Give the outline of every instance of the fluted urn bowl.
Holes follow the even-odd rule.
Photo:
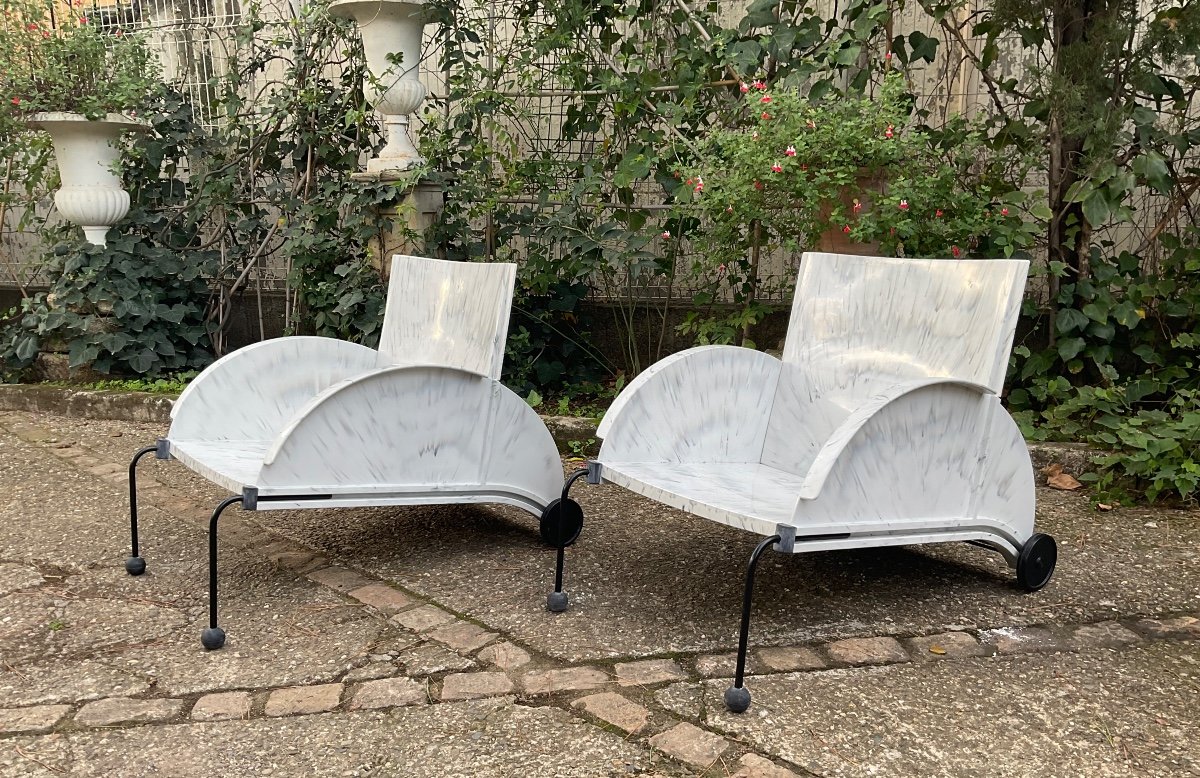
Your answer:
[[[64,218],[81,226],[88,241],[99,246],[105,246],[107,230],[126,216],[130,206],[130,195],[123,187],[117,168],[120,152],[116,144],[123,132],[148,130],[148,123],[120,114],[110,113],[102,119],[91,120],[80,114],[61,112],[46,112],[30,115],[28,125],[48,131],[53,142],[62,185],[55,195],[55,205]]]

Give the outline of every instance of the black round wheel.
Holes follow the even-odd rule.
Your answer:
[[[1023,546],[1018,557],[1016,570],[1018,583],[1022,588],[1029,592],[1040,590],[1048,583],[1054,571],[1057,560],[1057,547],[1053,537],[1035,532]]]
[[[570,546],[577,540],[582,530],[584,518],[582,509],[578,503],[571,499],[555,499],[543,511],[540,522],[540,530],[543,540],[549,545],[556,548]]]

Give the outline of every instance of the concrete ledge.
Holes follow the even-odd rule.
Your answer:
[[[174,395],[128,392],[87,390],[56,386],[15,384],[0,384],[0,410],[41,412],[86,419],[168,423]]]
[[[75,418],[156,423],[167,423],[175,395],[77,389],[66,387],[29,384],[0,384],[0,411],[24,411],[49,413]],[[1101,452],[1079,443],[1054,443],[1032,442],[1029,447],[1035,470],[1053,463],[1060,463],[1066,472],[1076,475],[1096,470],[1091,459]],[[577,453],[574,449],[583,446],[586,453],[594,453],[597,445],[596,436],[597,419],[567,416],[541,416],[562,453]]]

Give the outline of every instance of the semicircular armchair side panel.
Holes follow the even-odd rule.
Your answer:
[[[289,419],[315,395],[337,382],[379,368],[380,353],[360,345],[324,337],[292,336],[264,341],[241,348],[217,360],[189,383],[172,408],[172,423],[167,438],[173,440],[270,440],[283,428]]]
[[[391,265],[391,275],[404,281],[390,284],[379,349],[389,363],[444,365],[500,379],[517,266],[508,263],[451,262],[396,254]]]
[[[781,362],[762,352],[728,346],[707,346],[689,350],[657,367],[651,375],[644,374],[623,391],[616,411],[606,413],[600,458],[603,462],[722,463],[758,462],[769,417],[765,411],[771,405]]]
[[[801,263],[783,358],[785,362],[800,363],[831,358],[819,373],[824,387],[844,390],[869,384],[882,373],[890,378],[945,376],[985,385],[998,394],[1002,388],[1028,266],[1026,260],[925,260],[853,257],[844,255],[808,253]]]
[[[816,496],[797,499],[793,522],[810,533],[876,531],[883,525],[890,532],[904,532],[907,528],[937,526],[948,528],[976,527],[993,529],[1019,544],[1029,537],[1033,527],[1032,482],[1027,494],[1016,482],[1008,493],[1014,504],[1002,514],[985,515],[979,512],[981,493],[995,477],[994,466],[1011,469],[1013,440],[1007,432],[997,437],[998,413],[1008,418],[996,397],[959,384],[943,383],[925,386],[903,394],[871,415],[838,453]],[[1019,513],[1016,506],[1027,507],[1027,512]],[[1021,444],[1018,454],[1027,451]]]
[[[299,412],[265,456],[258,484],[265,493],[279,493],[298,488],[341,494],[391,490],[438,491],[507,490],[543,505],[555,497],[562,474],[553,441],[538,417],[513,413],[512,404],[522,400],[488,377],[452,368],[423,366],[386,368],[332,387]],[[489,479],[489,462],[506,457],[521,463],[522,468],[499,469],[507,480],[500,483]],[[516,429],[498,429],[496,420],[522,425]]]

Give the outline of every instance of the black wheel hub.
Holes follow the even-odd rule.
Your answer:
[[[549,545],[556,548],[570,546],[577,540],[582,530],[584,518],[582,509],[578,503],[571,498],[553,500],[543,512],[540,523],[540,529],[543,540]]]
[[[1051,536],[1039,533],[1031,536],[1022,549],[1018,558],[1017,571],[1018,583],[1026,590],[1031,592],[1041,589],[1049,582],[1057,563],[1057,549],[1055,541]]]

